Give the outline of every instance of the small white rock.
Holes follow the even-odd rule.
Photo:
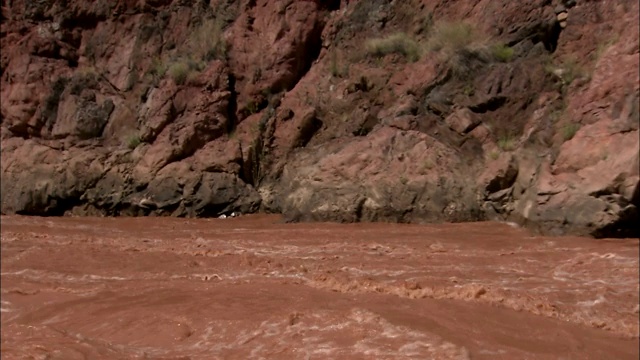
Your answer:
[[[139,203],[138,206],[144,208],[150,208],[154,206],[155,206],[154,202],[147,198],[143,198]]]
[[[568,13],[566,12],[562,12],[557,15],[557,19],[559,22],[566,21],[568,18]]]

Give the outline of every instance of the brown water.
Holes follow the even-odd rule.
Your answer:
[[[35,218],[2,216],[1,263],[1,359],[639,359],[639,241],[536,237],[505,224],[487,223],[422,226],[385,224],[282,224],[276,216],[252,216],[230,219],[116,218]]]

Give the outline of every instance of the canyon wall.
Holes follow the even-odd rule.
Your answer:
[[[465,0],[404,1],[126,0],[109,2],[67,0],[3,1],[1,24],[1,209],[3,214],[133,216],[149,215],[204,216],[263,211],[282,213],[288,221],[326,221],[451,222],[507,219],[548,234],[570,233],[600,237],[638,236],[640,196],[639,175],[639,10],[637,1]]]

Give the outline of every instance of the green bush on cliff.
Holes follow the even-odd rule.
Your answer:
[[[408,60],[414,62],[420,59],[420,48],[417,42],[412,39],[405,33],[396,33],[385,38],[371,39],[366,43],[366,49],[368,54],[375,57],[383,57],[389,54],[399,54],[403,56]]]
[[[186,62],[182,61],[178,61],[170,65],[167,71],[170,76],[176,84],[181,85],[185,83],[188,78],[189,74],[191,70],[189,66]]]
[[[494,58],[499,61],[504,62],[508,62],[512,59],[514,52],[513,48],[503,44],[496,44],[491,47],[491,51]]]
[[[136,148],[140,145],[141,141],[140,137],[137,135],[130,135],[127,140],[127,147],[132,150]]]
[[[245,108],[249,115],[251,115],[256,114],[259,110],[258,104],[257,102],[252,100],[253,101],[249,101],[245,107]]]
[[[571,140],[575,135],[580,128],[580,125],[575,123],[571,123],[566,125],[562,128],[562,132],[563,140],[566,141]]]
[[[164,63],[161,59],[155,58],[152,61],[151,67],[149,71],[150,74],[155,77],[159,78],[163,78],[165,75],[167,71],[167,64]]]
[[[516,147],[516,143],[515,139],[511,136],[507,135],[502,135],[498,140],[498,147],[503,151],[511,151],[515,149]]]

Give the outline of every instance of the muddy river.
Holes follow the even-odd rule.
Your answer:
[[[362,224],[284,224],[277,216],[250,216],[228,219],[125,218],[42,218],[3,216],[1,220],[1,359],[477,359],[639,359],[639,240],[599,240],[571,237],[543,238],[506,224],[490,223],[434,225]]]

